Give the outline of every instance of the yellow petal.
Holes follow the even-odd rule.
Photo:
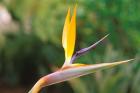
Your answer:
[[[68,58],[71,58],[73,54],[75,45],[76,33],[76,6],[74,9],[74,13],[71,20],[70,24],[70,28],[68,34],[67,45],[68,43],[67,48],[67,54]]]
[[[75,6],[73,15],[70,22],[70,18],[70,9],[69,9],[66,17],[64,26],[63,31],[62,40],[62,44],[65,51],[65,63],[63,64],[68,65],[70,64],[70,61],[73,54],[75,45],[76,33],[76,6]]]
[[[70,21],[70,9],[69,7],[68,11],[65,21],[64,28],[63,28],[62,41],[63,48],[66,50],[67,45],[66,41],[67,43],[67,33],[69,29]]]

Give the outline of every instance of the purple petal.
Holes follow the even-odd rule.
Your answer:
[[[73,56],[70,63],[73,63],[74,62],[77,57],[78,59],[78,57],[83,55],[92,49],[93,49],[106,38],[109,34],[105,36],[95,43],[90,46],[86,48],[84,48],[76,52]]]

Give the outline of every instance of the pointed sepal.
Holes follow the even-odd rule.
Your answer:
[[[63,66],[66,66],[70,64],[70,61],[72,57],[74,50],[75,46],[76,34],[76,7],[75,5],[73,16],[72,14],[71,22],[70,19],[70,8],[68,11],[67,17],[66,18],[64,27],[63,31],[62,40],[62,44],[64,48],[65,52],[65,62]]]

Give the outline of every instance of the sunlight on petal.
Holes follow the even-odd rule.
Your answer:
[[[68,32],[70,24],[70,9],[69,7],[68,11],[65,21],[65,22],[62,35],[62,45],[65,51],[65,56],[66,58],[67,50],[67,42]]]

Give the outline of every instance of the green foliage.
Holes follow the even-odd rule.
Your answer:
[[[124,59],[133,58],[138,58],[131,64],[125,65],[114,68],[110,70],[100,71],[90,76],[86,76],[79,79],[67,82],[68,84],[64,83],[50,87],[48,87],[48,93],[51,92],[51,89],[57,90],[61,89],[60,92],[64,92],[68,89],[67,93],[82,93],[80,88],[87,93],[140,93],[140,88],[139,90],[140,82],[140,44],[140,11],[139,0],[75,0],[37,0],[13,0],[9,1],[5,0],[0,0],[7,8],[10,12],[13,18],[13,21],[16,21],[19,25],[19,31],[15,33],[0,34],[0,78],[2,78],[6,81],[11,84],[23,84],[27,86],[34,83],[40,76],[53,72],[55,68],[59,67],[63,64],[64,60],[64,55],[63,50],[61,46],[61,36],[63,28],[64,20],[67,12],[68,6],[73,6],[76,1],[78,5],[77,16],[77,48],[74,50],[78,50],[81,48],[86,47],[98,40],[102,37],[109,33],[110,35],[108,39],[102,44],[96,48],[96,50],[92,51],[85,56],[77,60],[80,63],[85,63],[90,64],[104,62],[109,62],[116,61]],[[58,86],[63,84],[63,87]],[[71,89],[67,88],[71,86]],[[56,93],[55,91],[51,93]]]

